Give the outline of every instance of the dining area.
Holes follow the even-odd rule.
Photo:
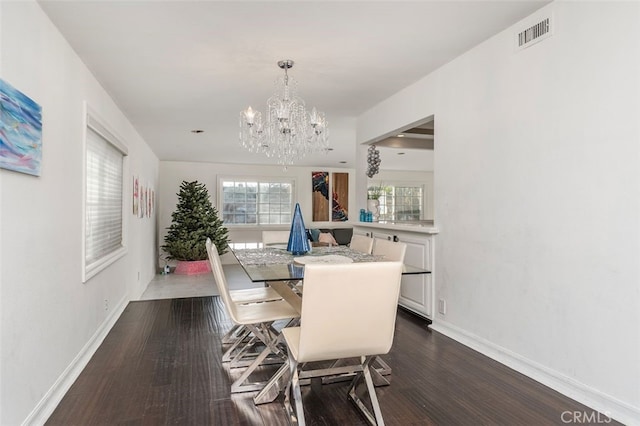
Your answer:
[[[312,318],[306,325],[323,327],[336,318],[340,300],[346,304],[344,277],[325,277],[310,286],[309,275],[303,273],[303,302],[313,300],[314,290],[322,289],[321,306],[311,306],[312,316],[302,315],[294,308],[277,301],[289,317],[272,323],[264,336],[276,340],[278,350],[253,370],[245,384],[258,383],[259,390],[235,392],[231,389],[255,360],[243,359],[244,366],[232,367],[225,355],[237,337],[243,333],[229,311],[220,290],[206,296],[183,297],[131,301],[100,346],[47,421],[47,425],[177,424],[192,425],[248,425],[267,426],[292,424],[297,398],[286,390],[292,376],[284,375],[276,382],[277,373],[296,364],[303,413],[307,424],[330,425],[366,425],[370,423],[348,396],[354,376],[340,377],[304,377],[315,371],[301,371],[295,359],[290,364],[287,342],[281,331],[305,325],[299,318]],[[429,425],[469,424],[555,424],[564,411],[587,410],[584,406],[509,368],[505,368],[487,357],[431,329],[425,319],[401,308],[396,310],[392,345],[387,353],[370,360],[368,364],[383,421],[388,425],[420,424]],[[242,266],[224,264],[222,268],[234,305],[262,298],[283,301],[283,297],[273,289],[279,274],[274,273],[267,286],[262,282],[252,282]],[[348,320],[368,328],[357,330],[363,338],[371,330],[381,331],[378,315],[373,318],[354,305],[343,305],[341,309],[352,313]],[[289,340],[300,351],[310,333],[318,333],[316,328],[303,333],[290,335]],[[369,408],[367,380],[359,379],[357,395]],[[368,300],[372,277],[365,290],[356,289],[357,301]],[[343,248],[326,245],[324,249],[312,246],[312,253],[319,254],[322,250],[343,253]],[[330,368],[353,367],[330,361],[320,364]],[[323,351],[328,347],[325,339],[313,340]],[[292,415],[285,408],[285,393],[289,393]],[[265,266],[265,270],[289,271],[288,267]],[[266,397],[265,403],[255,403],[260,393]],[[356,357],[356,366],[352,372],[362,374]],[[377,381],[376,372],[390,384]],[[260,354],[260,344],[256,343],[254,353]],[[341,284],[329,291],[332,282]],[[170,280],[177,278],[174,274],[164,277]],[[267,382],[273,386],[263,393]],[[355,262],[335,267],[363,264]],[[383,371],[385,363],[392,374]],[[343,331],[345,322],[336,324]],[[219,285],[212,278],[211,287]],[[330,354],[339,358],[345,354]],[[384,347],[373,352],[384,352]]]
[[[258,285],[255,289],[229,290],[217,247],[208,239],[206,244],[212,271],[223,302],[233,324],[222,340],[223,361],[231,374],[237,374],[230,386],[231,394],[251,393],[255,406],[278,404],[284,407],[289,424],[305,425],[305,406],[302,388],[312,388],[315,393],[322,394],[322,387],[327,384],[344,385],[344,400],[350,400],[363,421],[369,424],[384,424],[384,418],[376,392],[376,386],[390,386],[391,367],[379,357],[388,353],[393,345],[398,300],[402,274],[427,274],[427,270],[403,264],[406,244],[354,235],[347,246],[335,246],[330,243],[308,244],[308,252],[296,251],[294,239],[288,232],[263,231],[262,248],[232,249],[233,254],[250,280]],[[253,379],[268,365],[273,372],[268,378],[260,380]]]

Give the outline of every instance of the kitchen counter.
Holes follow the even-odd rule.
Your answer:
[[[433,221],[405,221],[407,222],[400,221],[380,221],[378,222],[358,222],[354,224],[354,226],[367,228],[392,230],[412,232],[424,234],[436,234],[440,232],[435,226]]]

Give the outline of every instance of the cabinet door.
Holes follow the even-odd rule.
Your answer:
[[[367,228],[355,227],[353,229],[353,233],[356,235],[360,235],[372,238],[373,234],[372,230]]]
[[[376,231],[373,232],[373,238],[376,239],[382,239],[392,241],[394,241],[394,234],[382,232],[376,230]]]
[[[418,275],[403,275],[402,280],[399,303],[403,306],[420,314],[429,318],[432,316],[431,308],[431,304],[432,279],[430,274],[422,274]],[[399,240],[407,245],[407,248],[404,261],[405,264],[428,269],[430,268],[430,239],[425,239],[413,238],[400,235]]]

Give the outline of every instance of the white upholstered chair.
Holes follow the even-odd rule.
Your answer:
[[[282,243],[287,244],[289,240],[290,232],[289,230],[285,231],[262,231],[262,240],[263,248],[271,244],[280,244]]]
[[[259,303],[269,301],[279,300],[283,298],[273,289],[267,286],[268,287],[259,287],[247,289],[231,290],[229,292],[231,298],[234,302],[242,304]],[[234,325],[221,340],[223,344],[231,344],[244,337],[247,333],[246,327],[239,325]],[[223,356],[223,362],[230,362],[229,355],[232,351],[231,350]]]
[[[251,362],[243,373],[231,386],[231,393],[260,390],[265,383],[245,383],[256,368],[272,353],[286,359],[284,352],[279,348],[277,340],[279,336],[271,326],[274,321],[283,320],[291,320],[299,318],[299,312],[283,299],[278,300],[247,304],[234,301],[229,290],[217,249],[214,243],[207,239],[206,246],[213,273],[220,292],[221,297],[232,321],[237,325],[244,326],[251,332],[253,336],[265,345],[265,349]]]
[[[401,242],[395,242],[379,238],[374,238],[372,253],[374,255],[379,255],[384,256],[385,260],[392,261],[404,262],[404,259],[406,251],[406,244]]]
[[[360,361],[356,366],[350,366],[351,371],[357,372],[347,395],[371,424],[384,424],[369,366],[374,356],[387,353],[392,346],[402,269],[402,262],[367,262],[360,263],[333,265],[305,265],[304,289],[300,326],[283,328],[282,332],[289,351],[288,363],[291,377],[285,392],[285,404],[289,417],[294,424],[305,425],[303,405],[299,380],[326,374],[315,371],[306,371],[299,368],[303,363],[335,359],[356,358]],[[371,402],[373,414],[356,394],[356,387],[364,380]],[[291,405],[291,394],[295,402]]]
[[[371,254],[373,246],[373,238],[368,237],[361,235],[353,234],[349,246],[350,248],[366,254]]]
[[[238,290],[230,290],[230,295],[233,302],[240,304],[247,304],[260,303],[274,301],[283,299],[281,295],[270,286]],[[236,349],[241,345],[243,341],[251,332],[243,325],[235,324],[221,339],[222,345],[231,345],[223,355],[222,362],[230,362]]]

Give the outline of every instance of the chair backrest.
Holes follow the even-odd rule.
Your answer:
[[[364,262],[348,264],[310,264],[305,266],[298,362],[305,362],[382,354],[387,353],[392,347],[402,269],[402,262]]]
[[[278,244],[282,243],[287,244],[289,240],[290,231],[289,230],[285,231],[262,231],[262,242],[264,246],[271,244]]]
[[[237,307],[231,298],[228,285],[216,245],[207,237],[206,247],[213,275],[224,303],[232,320],[237,323]]]
[[[371,254],[373,245],[373,238],[368,237],[361,235],[353,234],[349,246],[351,249],[359,251],[364,253]]]
[[[379,238],[375,238],[373,247],[372,254],[376,255],[380,255],[384,256],[385,260],[393,261],[404,262],[404,260],[406,249],[406,244],[401,242],[395,242]]]

